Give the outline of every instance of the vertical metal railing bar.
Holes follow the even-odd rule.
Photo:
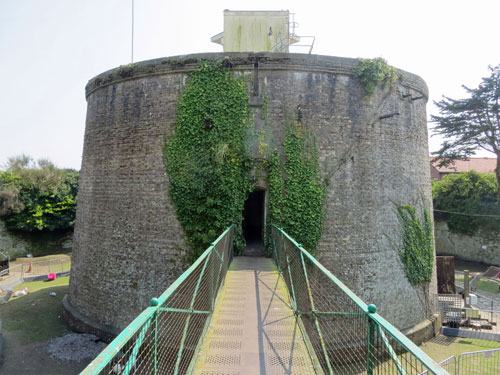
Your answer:
[[[314,320],[316,329],[319,336],[324,358],[327,365],[329,374],[333,375],[333,370],[331,366],[330,359],[327,352],[325,343],[322,334],[320,326],[316,315],[316,311],[314,301],[312,294],[308,276],[302,252],[300,252],[300,257],[303,270],[306,281],[310,304],[311,304],[311,314]]]
[[[290,281],[291,290],[292,294],[292,298],[291,299],[293,311],[296,316],[299,312],[298,313],[296,298],[295,293],[292,276],[290,269],[290,264],[288,255],[287,253],[286,257],[288,273]]]
[[[280,270],[279,262],[277,261],[276,254],[276,242],[273,235],[271,230],[270,236],[271,240],[272,252],[272,257],[276,266],[278,270],[278,273],[281,273]]]
[[[140,331],[139,336],[134,346],[131,354],[127,362],[123,371],[123,375],[129,375],[129,374],[135,363],[139,352],[139,349],[143,342],[147,331],[150,327],[153,315],[146,322]]]
[[[196,364],[196,361],[198,357],[198,353],[199,353],[203,343],[203,340],[199,340],[199,341],[196,348],[194,352],[193,359],[190,364],[186,372],[186,374],[191,374]],[[205,322],[204,328],[200,337],[204,337],[210,325],[211,319],[210,320],[211,315]]]
[[[183,351],[188,329],[192,314],[191,313],[187,316],[182,337],[181,342],[177,356],[177,359],[174,372],[174,375],[178,374]],[[201,272],[196,285],[190,305],[190,310],[193,310],[199,287],[202,279],[205,273],[206,267],[211,256],[207,256]],[[214,250],[215,248],[214,244],[210,245]]]
[[[217,280],[215,284],[216,288],[219,283],[219,280],[224,263],[224,254],[223,252],[221,256],[214,247],[214,249],[218,256],[219,254],[220,261],[219,271],[217,274]],[[214,293],[212,300],[212,311],[214,310],[215,302],[215,295]]]
[[[80,375],[89,375],[98,373],[106,368],[109,362],[110,363],[112,359],[129,341],[135,335],[145,322],[153,316],[158,308],[154,307],[148,307],[115,338],[81,373]]]
[[[376,323],[368,317],[368,325],[369,325],[367,341],[367,361],[366,363],[367,375],[373,375],[373,371],[375,367],[376,356],[375,355],[375,337]]]
[[[377,313],[370,316],[377,324],[387,330],[393,339],[397,342],[404,348],[412,353],[420,362],[425,364],[428,368],[430,372],[436,375],[449,375],[446,371],[439,366],[437,362],[430,357],[418,347],[414,343],[401,333],[391,324],[382,317]]]
[[[399,375],[406,375],[406,371],[404,370],[402,365],[395,352],[384,333],[380,327],[381,326],[377,326],[377,329],[380,336],[385,347],[388,352],[398,371]]]
[[[154,322],[154,375],[158,375],[158,315],[159,311],[158,309],[156,315],[155,313]]]
[[[210,311],[212,311],[213,313],[215,306],[215,291],[216,287],[214,271],[215,263],[213,261],[210,267],[210,295],[209,297],[211,302]]]

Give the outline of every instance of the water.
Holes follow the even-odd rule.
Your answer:
[[[72,231],[56,231],[52,232],[48,231],[32,232],[10,231],[5,228],[5,223],[0,219],[0,252],[8,256],[13,260],[14,258],[28,254],[35,256],[40,256],[59,253],[69,253],[72,249]],[[0,258],[4,258],[1,253]]]
[[[477,272],[481,273],[484,272],[488,269],[489,265],[484,263],[458,259],[455,256],[454,262],[455,266],[455,270],[461,271],[468,270],[471,272]]]

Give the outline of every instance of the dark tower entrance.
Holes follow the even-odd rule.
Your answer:
[[[264,256],[264,242],[263,237],[264,233],[265,197],[265,190],[256,190],[250,194],[244,205],[243,222],[243,232],[246,242],[245,255],[254,256]]]

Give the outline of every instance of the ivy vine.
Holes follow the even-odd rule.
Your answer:
[[[395,82],[397,78],[397,76],[395,68],[390,66],[385,59],[378,57],[379,58],[367,59],[359,59],[359,63],[356,74],[360,82],[364,89],[366,98],[370,96],[374,93],[376,87],[380,84],[383,85]]]
[[[423,216],[422,220],[417,217],[416,209],[413,206],[404,204],[397,207],[398,218],[402,226],[403,243],[399,253],[407,277],[411,284],[415,285],[431,282],[434,259],[433,234],[432,223],[430,213],[428,209],[423,209]]]
[[[309,251],[314,252],[321,237],[324,217],[324,204],[326,196],[326,182],[320,177],[318,154],[314,138],[311,133],[306,130],[301,121],[287,124],[282,155],[275,151],[270,156],[268,165],[269,193],[269,205],[268,209],[270,222],[283,227],[289,234]]]
[[[245,141],[245,137],[250,126],[248,103],[248,95],[243,80],[237,78],[218,62],[202,62],[199,69],[191,74],[186,88],[180,95],[177,112],[176,128],[171,138],[164,146],[165,165],[170,180],[169,195],[175,207],[177,216],[187,238],[193,260],[231,223],[236,223],[235,244],[235,252],[240,252],[244,246],[241,223],[245,199],[253,187],[249,175],[252,165]]]

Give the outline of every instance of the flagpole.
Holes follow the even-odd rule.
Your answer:
[[[133,64],[134,58],[134,0],[132,0],[132,25],[131,45],[131,61]]]

